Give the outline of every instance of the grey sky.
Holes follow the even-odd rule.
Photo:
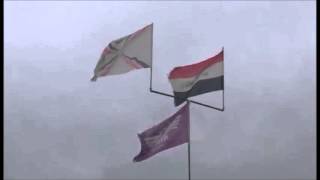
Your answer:
[[[145,69],[131,72],[127,74],[100,78],[95,84],[89,81],[93,74],[93,70],[102,50],[110,41],[133,32],[147,24],[154,23],[154,44],[153,59],[154,71],[153,88],[171,94],[171,88],[166,76],[173,67],[197,62],[214,55],[224,47],[225,53],[225,88],[226,112],[220,112],[191,104],[192,152],[192,178],[197,179],[286,179],[290,178],[303,179],[315,179],[316,167],[315,67],[316,59],[315,2],[255,2],[137,2],[5,2],[4,23],[5,67],[4,172],[6,178],[54,179],[58,178],[71,179],[182,179],[187,177],[187,146],[183,145],[155,156],[149,160],[139,163],[132,163],[132,159],[140,150],[140,145],[136,134],[165,119],[176,111],[172,99],[149,92],[149,70]],[[213,105],[220,106],[220,92],[193,98]]]

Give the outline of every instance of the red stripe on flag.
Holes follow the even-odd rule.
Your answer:
[[[110,51],[109,47],[107,47],[103,50],[102,54],[103,56],[110,52]]]
[[[136,69],[138,69],[142,68],[142,66],[131,59],[126,56],[124,56],[126,60],[126,63],[132,67]]]
[[[104,76],[108,74],[111,68],[112,64],[111,62],[110,64],[104,67],[100,72],[100,76]]]
[[[169,75],[169,79],[182,78],[186,78],[195,76],[199,74],[204,70],[215,63],[223,61],[223,49],[220,53],[215,56],[201,62],[189,65],[177,67],[172,70]]]

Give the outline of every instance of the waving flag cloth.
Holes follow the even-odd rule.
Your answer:
[[[170,117],[157,125],[137,135],[141,143],[141,150],[139,154],[132,161],[136,162],[142,161],[160,152],[179,145],[189,142],[189,103],[186,103],[180,110]]]
[[[223,58],[223,49],[219,54],[204,61],[194,64],[185,66],[177,67],[172,70],[169,75],[169,80],[173,89],[175,98],[174,97],[175,106],[177,106],[184,102],[188,97],[190,97],[218,90],[224,90],[224,81]]]
[[[91,81],[96,81],[98,77],[110,75],[113,75],[126,73],[132,70],[143,68],[148,68],[151,66],[152,50],[152,38],[153,24],[151,24],[131,34],[116,40],[112,41],[104,50],[96,66],[94,71],[94,75]]]

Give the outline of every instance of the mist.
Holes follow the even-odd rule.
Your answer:
[[[96,83],[90,82],[94,68],[103,49],[111,41],[135,31],[154,22],[153,43],[153,70],[152,89],[171,94],[172,90],[167,78],[168,73],[176,66],[185,65],[201,61],[213,56],[224,47],[225,87],[225,111],[221,112],[194,104],[190,106],[191,128],[191,171],[192,179],[316,179],[316,89],[315,84],[316,48],[316,1],[305,1],[261,2],[256,1],[232,2],[160,2],[121,1],[91,2],[72,1],[66,2],[51,2],[32,1],[26,2],[4,1],[4,178],[12,179],[187,179],[187,146],[183,145],[160,153],[145,161],[138,163],[132,163],[132,158],[140,152],[140,144],[136,134],[165,119],[178,110],[171,98],[149,92],[150,69],[143,69],[120,75],[101,77]],[[191,99],[215,106],[221,106],[221,92],[213,92]]]

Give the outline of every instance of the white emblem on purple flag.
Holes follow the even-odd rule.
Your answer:
[[[134,158],[134,162],[142,161],[160,152],[165,150],[185,143],[189,141],[188,129],[189,123],[189,105],[188,103],[172,116],[155,126],[149,129],[138,135],[139,139],[141,143],[141,152]]]

